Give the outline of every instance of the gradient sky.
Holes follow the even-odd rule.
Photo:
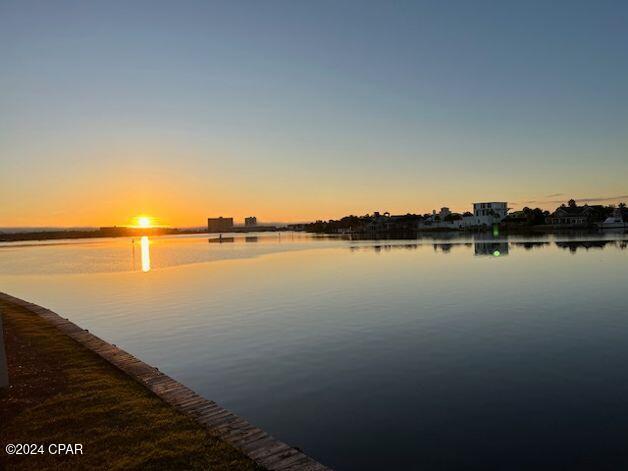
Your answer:
[[[628,1],[426,1],[422,2],[272,1],[0,1],[0,226],[103,225],[128,223],[135,214],[147,213],[170,225],[202,225],[208,216],[256,216],[263,221],[299,221],[378,211],[423,212],[445,205],[457,210],[468,210],[472,201],[506,200],[514,207],[531,206],[551,207],[570,197],[591,201],[628,199]]]

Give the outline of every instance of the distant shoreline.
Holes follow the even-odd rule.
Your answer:
[[[200,229],[154,228],[139,228],[114,227],[92,230],[67,230],[20,232],[10,233],[4,233],[0,232],[0,242],[38,241],[49,240],[74,239],[109,238],[172,235],[199,234],[210,234],[206,229]],[[235,233],[260,232],[269,232],[283,230],[285,229],[272,226],[260,226],[258,227],[236,227],[229,231]]]
[[[177,229],[169,229],[161,228],[147,229],[121,228],[118,230],[108,230],[104,229],[92,230],[71,230],[49,231],[41,231],[10,233],[0,233],[0,242],[51,240],[66,239],[81,239],[111,237],[153,236],[160,235],[190,233],[196,233],[193,231],[181,231]]]

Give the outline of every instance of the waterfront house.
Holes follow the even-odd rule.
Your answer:
[[[591,225],[604,219],[605,212],[603,206],[599,205],[589,206],[585,204],[584,206],[578,206],[574,204],[567,205],[563,205],[558,208],[550,215],[546,217],[546,223],[549,225],[563,227],[586,227]]]
[[[473,203],[473,215],[465,218],[465,225],[470,226],[491,226],[500,222],[507,217],[508,211],[507,202],[479,202],[477,203]]]
[[[463,217],[457,213],[452,213],[448,207],[442,207],[438,213],[434,209],[431,215],[417,222],[418,229],[427,228],[458,229],[462,228],[462,223]]]
[[[473,203],[473,212],[470,214],[465,214],[462,219],[460,226],[464,228],[481,227],[489,227],[499,223],[507,217],[508,211],[507,202],[481,202],[477,203]]]
[[[479,203],[473,203],[473,212],[462,215],[456,213],[452,213],[447,207],[443,207],[438,214],[434,210],[431,216],[425,219],[419,223],[419,229],[426,228],[460,229],[485,226],[489,227],[499,223],[508,215],[508,211],[507,202],[483,202]]]

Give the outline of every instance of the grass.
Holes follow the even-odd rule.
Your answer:
[[[253,462],[229,445],[216,438],[191,419],[177,412],[139,384],[93,353],[63,334],[43,319],[19,307],[0,300],[11,388],[0,392],[0,469],[31,470],[109,469],[114,470],[165,470],[174,469],[247,470],[260,469]],[[6,443],[30,443],[43,444],[45,449],[51,443],[82,443],[83,454],[62,456],[47,454],[8,456],[4,450]]]

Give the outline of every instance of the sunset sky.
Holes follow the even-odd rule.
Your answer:
[[[178,226],[201,226],[209,216],[257,216],[260,221],[302,221],[378,211],[425,213],[441,206],[467,211],[472,201],[509,201],[513,207],[530,206],[553,207],[570,197],[604,203],[628,200],[628,1],[461,1],[457,2],[239,1],[14,1],[0,0],[0,226],[97,226],[129,223],[138,214],[154,215],[160,223]]]

